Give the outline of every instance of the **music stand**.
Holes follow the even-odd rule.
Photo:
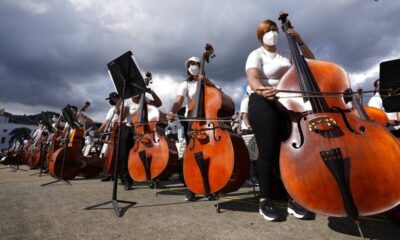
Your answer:
[[[380,94],[382,97],[383,106],[386,112],[400,112],[400,59],[393,60],[380,63]]]
[[[41,185],[41,186],[45,186],[61,181],[68,185],[73,185],[67,180],[62,179],[64,172],[65,161],[66,159],[68,148],[68,144],[70,137],[70,132],[71,128],[74,129],[80,126],[76,118],[72,113],[70,109],[71,107],[72,106],[68,105],[62,109],[62,114],[64,118],[69,125],[69,129],[63,141],[65,142],[65,151],[64,149],[62,164],[61,173],[60,177],[57,178],[57,180],[47,183]]]
[[[139,69],[135,63],[132,57],[132,53],[133,52],[129,51],[107,64],[109,71],[109,73],[113,81],[117,91],[122,100],[121,108],[123,108],[125,99],[126,99],[145,92],[146,88],[144,81]],[[121,132],[122,126],[122,117],[123,111],[120,111],[119,120],[119,126],[118,133],[117,146],[116,159],[114,163],[114,174],[113,183],[112,200],[90,206],[83,209],[88,210],[104,205],[111,203],[112,204],[116,214],[118,217],[122,217],[122,209],[118,207],[118,202],[130,204],[124,208],[128,208],[137,203],[135,202],[125,201],[117,199],[118,168],[118,164],[120,155]]]

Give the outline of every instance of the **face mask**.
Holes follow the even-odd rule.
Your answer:
[[[200,70],[198,65],[190,65],[188,69],[189,73],[194,76],[198,75]]]
[[[114,106],[115,104],[115,102],[114,101],[110,99],[109,102],[109,104]]]
[[[263,37],[263,43],[268,46],[275,46],[278,42],[278,32],[276,31],[269,31],[265,33]]]

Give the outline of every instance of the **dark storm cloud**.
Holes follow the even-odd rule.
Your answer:
[[[118,1],[65,1],[3,1],[0,5],[0,87],[2,91],[0,102],[13,102],[28,105],[41,105],[55,108],[67,103],[79,104],[88,98],[98,102],[94,110],[100,112],[107,108],[103,98],[113,89],[107,73],[106,63],[128,50],[132,50],[142,70],[150,70],[154,73],[168,75],[177,81],[181,81],[185,75],[183,62],[192,55],[201,56],[206,42],[213,43],[217,57],[207,66],[207,72],[219,85],[240,88],[246,84],[244,66],[248,54],[259,45],[255,36],[256,27],[262,19],[270,18],[276,21],[279,11],[283,9],[289,12],[292,22],[318,58],[335,62],[341,65],[350,73],[359,73],[369,69],[384,59],[395,57],[400,53],[400,31],[398,27],[400,5],[399,1],[348,0],[326,1],[311,0],[303,1],[133,1],[122,0]],[[286,39],[280,34],[280,47],[286,48]],[[362,86],[367,86],[371,78]],[[170,91],[174,96],[175,90]]]

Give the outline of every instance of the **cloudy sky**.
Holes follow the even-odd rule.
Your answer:
[[[206,68],[208,76],[236,101],[237,108],[243,95],[246,82],[244,68],[247,55],[259,46],[255,36],[257,24],[268,17],[276,21],[280,10],[288,11],[293,24],[313,51],[318,59],[335,62],[347,69],[353,89],[360,87],[370,90],[372,83],[379,75],[379,62],[400,58],[400,0],[336,0],[332,1],[310,0],[251,0],[247,1],[239,0],[151,0],[0,0],[0,108],[15,114],[33,114],[48,110],[58,111],[68,103],[80,106],[88,99],[93,104],[86,114],[97,120],[103,119],[109,106],[104,99],[114,88],[107,72],[106,63],[131,49],[142,71],[152,71],[154,82],[152,88],[158,93],[163,101],[162,111],[169,110],[176,94],[177,86],[185,79],[184,61],[191,56],[203,53],[205,43],[212,43],[217,56]],[[279,48],[288,48],[284,36],[280,34]]]

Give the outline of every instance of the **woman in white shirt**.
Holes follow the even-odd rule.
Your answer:
[[[186,60],[185,64],[187,75],[186,81],[182,82],[178,90],[176,99],[169,113],[167,114],[166,118],[169,122],[175,120],[175,115],[180,109],[186,98],[186,107],[185,118],[188,114],[188,108],[187,106],[194,97],[197,89],[196,87],[197,85],[196,81],[203,81],[207,84],[211,86],[216,86],[204,76],[200,74],[200,67],[201,59],[197,57],[192,57]],[[186,196],[184,200],[191,201],[196,200],[195,194],[189,191]],[[190,141],[187,136],[187,122],[181,122],[184,127],[184,134],[186,138],[186,142]],[[208,200],[212,200],[212,196],[210,195],[205,198]]]
[[[257,38],[261,46],[250,53],[246,63],[246,72],[248,83],[253,91],[249,98],[248,115],[256,140],[259,151],[257,162],[260,192],[260,199],[259,212],[267,221],[279,221],[284,217],[277,212],[271,200],[270,184],[272,179],[273,172],[278,171],[279,154],[282,134],[285,130],[283,125],[287,121],[277,106],[276,97],[277,92],[276,87],[282,77],[292,65],[292,58],[290,52],[277,49],[278,35],[278,28],[275,22],[268,19],[261,22],[257,29]],[[314,216],[293,201],[289,199],[288,208],[288,213],[293,213],[295,217],[303,219],[312,217]],[[290,28],[288,32],[294,36],[304,57],[313,59],[314,55],[304,42],[298,33]]]

